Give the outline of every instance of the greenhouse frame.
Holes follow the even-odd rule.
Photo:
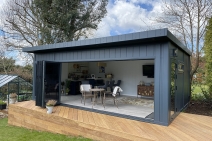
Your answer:
[[[0,99],[4,100],[5,102],[7,99],[9,104],[9,94],[14,93],[18,94],[17,95],[17,100],[18,102],[22,101],[31,100],[32,94],[32,84],[27,81],[19,76],[17,75],[4,75],[0,74]]]

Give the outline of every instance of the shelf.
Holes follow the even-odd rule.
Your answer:
[[[154,86],[148,86],[138,85],[137,88],[137,95],[139,95],[149,97],[154,97]]]

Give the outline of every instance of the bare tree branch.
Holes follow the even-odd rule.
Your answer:
[[[191,74],[191,78],[193,78],[193,76],[199,66],[199,59],[200,53],[203,47],[204,36],[206,27],[208,22],[208,17],[212,17],[212,1],[210,0],[163,0],[163,15],[154,19],[153,20],[159,23],[162,23],[168,26],[169,30],[173,31],[180,40],[183,41],[187,48],[191,50],[192,54],[191,59],[194,60],[192,66]]]

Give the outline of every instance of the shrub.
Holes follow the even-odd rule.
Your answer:
[[[0,105],[6,105],[6,102],[5,102],[1,100],[0,101]]]

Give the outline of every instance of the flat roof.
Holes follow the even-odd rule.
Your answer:
[[[154,42],[169,41],[173,43],[188,54],[191,55],[191,54],[190,50],[177,39],[167,28],[163,28],[165,29],[159,29],[146,31],[133,33],[106,37],[90,39],[81,40],[75,41],[58,43],[45,45],[29,47],[23,48],[23,52],[34,53],[46,52],[44,53],[60,51],[76,50],[89,49],[102,48],[109,47],[117,45],[126,45],[130,44],[147,43]]]

